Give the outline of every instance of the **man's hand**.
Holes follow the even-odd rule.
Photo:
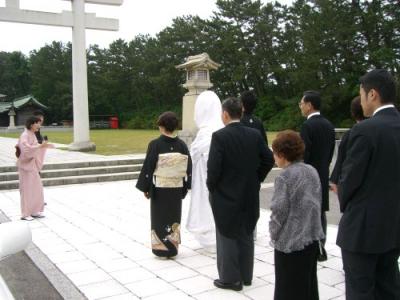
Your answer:
[[[338,186],[336,184],[332,183],[330,183],[330,190],[337,194],[338,192]]]
[[[150,198],[149,193],[150,192],[144,192],[144,194],[145,198],[149,199]]]

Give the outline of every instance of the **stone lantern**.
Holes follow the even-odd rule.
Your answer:
[[[197,128],[194,121],[194,108],[198,95],[202,92],[212,87],[213,85],[210,81],[209,70],[217,70],[221,65],[210,59],[209,55],[206,52],[198,55],[188,57],[185,63],[176,66],[177,69],[182,69],[186,70],[186,83],[182,86],[189,91],[183,96],[183,103],[182,130],[179,135],[188,145],[191,143],[197,131]]]
[[[13,129],[17,128],[15,126],[15,119],[16,113],[14,108],[14,104],[12,101],[12,104],[8,114],[9,118],[9,125],[8,129]]]

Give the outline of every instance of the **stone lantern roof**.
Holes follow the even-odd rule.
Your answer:
[[[217,70],[221,65],[217,63],[212,60],[211,59],[207,53],[203,53],[198,55],[190,56],[186,59],[186,62],[175,67],[178,69],[185,69],[189,70],[200,69],[206,69],[211,70],[209,69]]]

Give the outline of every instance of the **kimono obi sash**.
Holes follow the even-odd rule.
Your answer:
[[[186,175],[188,162],[188,155],[180,154],[182,153],[173,152],[171,153],[167,153],[159,154],[157,163],[156,168],[154,172],[155,180],[155,186],[162,188],[176,188],[183,187],[183,179]]]

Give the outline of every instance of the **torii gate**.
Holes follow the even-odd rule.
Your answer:
[[[19,0],[6,0],[6,6],[0,8],[0,21],[68,27],[72,27],[72,51],[73,95],[73,106],[74,136],[73,143],[68,146],[72,150],[89,151],[95,149],[95,144],[90,142],[89,129],[88,99],[87,72],[85,29],[91,29],[117,31],[119,27],[119,23],[117,19],[101,18],[92,13],[85,13],[85,3],[122,6],[123,0],[63,0],[66,1],[72,1],[72,11],[63,11],[60,13],[54,13],[20,9]]]

